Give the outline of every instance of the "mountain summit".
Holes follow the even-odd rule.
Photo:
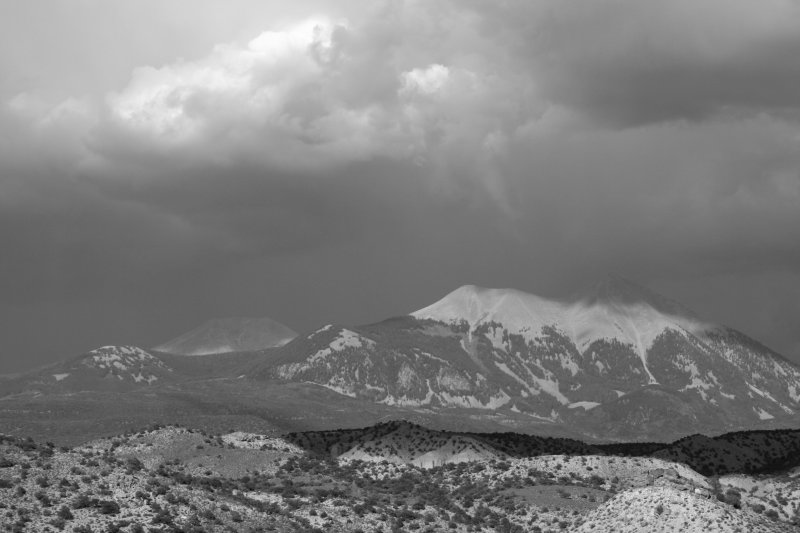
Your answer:
[[[719,327],[702,321],[689,309],[632,282],[616,277],[610,277],[576,298],[568,300],[552,300],[512,289],[490,289],[467,285],[459,288],[432,305],[412,313],[415,318],[434,320],[452,324],[467,323],[471,332],[483,324],[500,324],[507,330],[534,341],[547,328],[554,328],[564,334],[582,351],[596,341],[615,339],[632,346],[645,364],[646,352],[661,333],[667,330],[685,331],[700,336]]]
[[[180,355],[196,356],[230,352],[251,351],[281,346],[295,338],[297,334],[286,326],[269,318],[218,318],[209,320],[198,327],[158,346],[154,350]]]

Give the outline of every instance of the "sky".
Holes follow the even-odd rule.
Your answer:
[[[0,0],[0,373],[22,371],[108,344],[157,345],[215,316],[268,316],[302,332],[328,323],[363,324],[421,309],[462,284],[517,288],[550,297],[570,294],[613,272],[679,300],[705,318],[739,329],[793,360],[800,361],[800,83],[800,2],[793,0],[521,0],[229,1],[187,0]]]

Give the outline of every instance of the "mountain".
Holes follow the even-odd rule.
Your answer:
[[[139,347],[126,345],[101,347],[63,361],[40,368],[0,382],[0,398],[8,394],[27,397],[88,392],[126,393],[140,390],[155,391],[175,387],[183,383],[196,382],[215,382],[225,379],[235,379],[242,376],[242,371],[265,356],[259,352],[213,354],[198,358],[146,350]]]
[[[511,289],[489,289],[466,285],[408,316],[360,327],[328,326],[293,340],[266,361],[259,361],[248,375],[287,381],[315,383],[349,397],[389,406],[399,406],[442,415],[468,411],[473,418],[500,420],[508,426],[528,431],[568,428],[594,438],[671,440],[694,432],[719,433],[741,429],[796,425],[800,411],[800,368],[741,332],[702,319],[684,306],[626,280],[611,277],[591,289],[568,300],[549,299]]]
[[[298,335],[288,327],[269,318],[218,318],[209,320],[198,327],[154,348],[154,350],[178,355],[197,356],[233,352],[252,351],[281,346],[294,339]]]
[[[22,375],[16,379],[8,382],[3,388],[4,392],[18,393],[25,392],[32,394],[70,392],[87,390],[98,391],[126,391],[173,381],[175,371],[157,357],[147,351],[135,346],[104,346],[64,361]]]
[[[734,431],[796,427],[800,426],[800,368],[744,334],[702,318],[680,304],[630,282],[613,277],[569,299],[557,300],[513,290],[463,286],[431,305],[410,314],[362,326],[327,325],[276,347],[189,357],[180,354],[234,348],[234,325],[200,328],[202,334],[184,336],[186,350],[161,345],[157,351],[128,346],[109,346],[0,382],[0,422],[32,435],[51,435],[55,431],[73,441],[84,435],[105,435],[143,420],[173,422],[190,419],[200,426],[226,424],[234,418],[253,427],[281,428],[287,431],[349,427],[401,418],[441,430],[478,431],[510,431],[595,441],[671,441],[695,434],[715,435]],[[454,451],[470,448],[462,441],[442,445]],[[432,450],[434,462],[442,451]]]

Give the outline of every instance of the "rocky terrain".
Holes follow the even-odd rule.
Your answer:
[[[525,447],[531,436],[507,434],[466,434],[441,432],[399,421],[356,430],[328,431],[271,436],[235,430],[214,434],[174,426],[155,427],[66,448],[9,436],[0,437],[0,529],[7,531],[135,532],[148,531],[422,531],[494,532],[551,531],[742,531],[798,531],[799,509],[800,479],[789,469],[770,474],[743,473],[706,477],[684,463],[662,459],[645,444],[624,452],[563,439],[539,439]],[[776,437],[774,447],[788,451],[787,437],[764,433],[761,441]]]

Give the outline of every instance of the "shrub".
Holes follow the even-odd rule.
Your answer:
[[[73,509],[83,509],[92,506],[93,502],[86,494],[82,493],[77,496],[73,501],[72,506]]]
[[[98,502],[97,506],[101,514],[108,515],[114,515],[119,514],[120,510],[120,506],[117,502],[109,500],[104,500],[99,502]]]

